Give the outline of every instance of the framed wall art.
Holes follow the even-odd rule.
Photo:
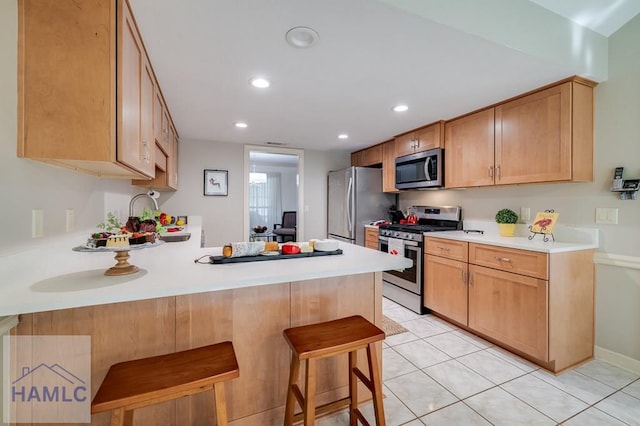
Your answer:
[[[216,170],[204,169],[204,189],[203,194],[206,196],[228,196],[228,170]]]

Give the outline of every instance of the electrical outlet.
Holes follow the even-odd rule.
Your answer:
[[[74,228],[75,224],[75,214],[74,209],[67,209],[66,212],[66,232],[72,232]]]
[[[596,224],[618,224],[618,208],[596,208]]]
[[[520,217],[521,221],[525,222],[530,220],[531,218],[530,212],[530,208],[526,207],[521,207],[520,212]]]
[[[43,237],[44,233],[43,226],[43,209],[32,209],[32,238],[38,238]]]

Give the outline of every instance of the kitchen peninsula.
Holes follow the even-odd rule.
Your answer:
[[[189,231],[193,235],[189,241],[163,244],[153,248],[131,251],[129,262],[141,268],[137,274],[114,277],[103,276],[104,271],[113,264],[113,253],[81,253],[72,251],[68,239],[46,249],[0,257],[0,268],[5,278],[0,287],[0,316],[19,315],[20,323],[11,333],[21,335],[92,335],[92,396],[96,392],[109,366],[120,361],[162,354],[228,340],[233,342],[240,367],[240,377],[228,383],[227,398],[232,425],[281,424],[283,414],[289,368],[290,352],[282,336],[283,329],[293,326],[359,314],[380,326],[382,319],[381,270],[409,267],[410,261],[373,250],[342,243],[343,255],[219,265],[194,263],[195,258],[221,254],[221,248],[200,248],[200,227],[190,216]],[[215,415],[208,393],[137,410],[136,417],[149,424],[187,424],[211,423]],[[346,358],[323,362],[319,371],[318,402],[345,396],[347,388]],[[109,424],[108,412],[92,416],[92,424]],[[33,259],[38,259],[38,268],[33,267]]]

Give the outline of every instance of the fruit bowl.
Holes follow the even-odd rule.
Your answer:
[[[263,233],[268,229],[266,228],[268,227],[259,225],[252,228],[255,233]]]

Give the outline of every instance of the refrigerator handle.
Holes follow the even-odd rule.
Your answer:
[[[353,220],[352,215],[353,205],[352,200],[353,182],[353,178],[352,175],[349,179],[348,187],[347,192],[347,217],[348,227],[350,235],[352,235],[353,229]]]

